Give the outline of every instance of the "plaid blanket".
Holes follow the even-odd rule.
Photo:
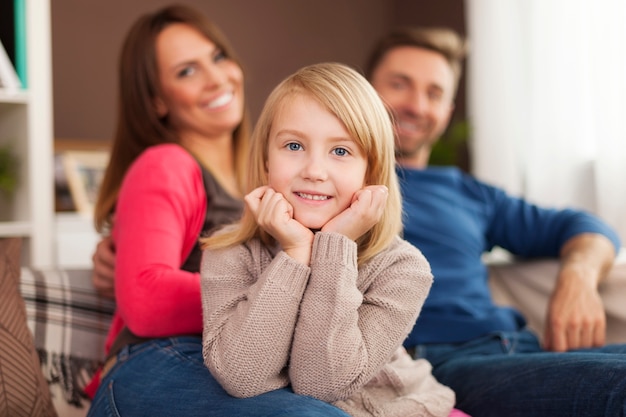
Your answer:
[[[104,359],[104,343],[115,306],[113,301],[98,296],[91,283],[91,270],[83,269],[50,270],[41,271],[23,267],[21,271],[21,292],[26,305],[28,324],[33,334],[35,345],[38,351],[43,371],[50,385],[57,384],[61,386],[63,395],[68,404],[80,407],[87,398],[83,391],[85,386]]]

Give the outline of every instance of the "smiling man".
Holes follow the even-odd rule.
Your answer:
[[[428,49],[409,46],[398,46],[388,51],[372,76],[371,82],[393,111],[396,119],[396,152],[399,164],[424,168],[427,164],[431,149],[447,127],[454,105],[453,100],[458,76],[448,62],[440,53]]]
[[[507,194],[502,190],[481,182],[453,167],[427,167],[431,149],[446,128],[451,115],[466,48],[463,39],[451,30],[438,28],[407,28],[392,32],[375,45],[366,69],[366,75],[389,107],[395,120],[397,161],[404,202],[404,237],[420,249],[430,262],[434,277],[434,283],[421,313],[405,344],[415,357],[427,358],[433,364],[435,377],[456,391],[457,407],[475,416],[589,416],[624,415],[626,408],[626,345],[604,346],[606,319],[597,286],[610,269],[620,243],[616,233],[597,217],[578,210],[542,208]],[[549,304],[544,347],[527,327],[524,317],[514,309],[496,306],[489,291],[487,269],[481,259],[481,253],[498,245],[521,257],[560,257],[561,267]]]

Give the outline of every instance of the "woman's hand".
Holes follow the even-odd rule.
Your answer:
[[[388,195],[388,190],[386,186],[382,185],[371,185],[363,188],[355,193],[350,206],[345,210],[332,219],[322,227],[321,231],[341,233],[355,241],[369,230],[380,221],[384,212]]]
[[[293,258],[307,265],[310,263],[310,259],[314,235],[312,231],[307,228],[293,218],[293,208],[287,201],[282,194],[276,192],[268,186],[262,186],[254,190],[244,197],[245,201],[257,221],[258,225],[278,241],[284,251]]]
[[[115,255],[113,242],[111,236],[106,236],[97,245],[96,250],[92,256],[93,267],[92,280],[93,285],[97,291],[101,296],[113,299],[115,298],[115,283],[114,279],[115,273]]]

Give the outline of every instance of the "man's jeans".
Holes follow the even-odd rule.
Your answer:
[[[416,346],[414,356],[425,358],[433,364],[433,373],[439,381],[451,387],[457,394],[457,407],[475,417],[510,417],[514,416],[527,417],[610,417],[626,416],[626,345],[610,345],[602,348],[578,350],[564,353],[547,352],[542,350],[535,335],[528,331],[496,333],[461,344],[429,344]]]
[[[199,416],[232,417],[236,416],[325,417],[349,417],[345,412],[331,405],[313,398],[294,394],[289,388],[276,390],[251,398],[241,399],[230,396],[213,377],[203,363],[201,338],[197,337],[174,337],[165,339],[160,339],[126,347],[118,354],[116,363],[105,375],[89,410],[88,417],[121,416],[183,416],[190,417]]]

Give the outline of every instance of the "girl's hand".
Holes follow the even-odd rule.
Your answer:
[[[314,236],[313,232],[304,226],[293,218],[293,208],[281,194],[276,192],[268,186],[262,186],[249,193],[244,199],[255,218],[259,226],[278,241],[284,251],[293,258],[307,265],[310,263],[310,258]]]
[[[388,195],[387,187],[383,185],[372,185],[365,187],[354,194],[351,205],[345,210],[332,219],[322,227],[322,231],[335,232],[343,234],[353,240],[356,240],[364,234],[380,221],[385,208]]]

